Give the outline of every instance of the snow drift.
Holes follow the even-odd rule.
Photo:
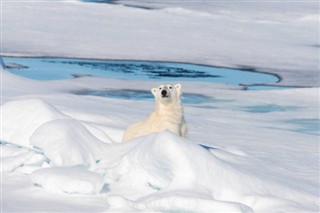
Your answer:
[[[31,100],[22,100],[12,101],[5,104],[1,107],[0,112],[2,115],[3,126],[2,127],[2,140],[22,146],[29,147],[30,143],[30,138],[34,131],[38,128],[43,124],[49,121],[62,118],[67,118],[67,116],[58,111],[53,107],[43,101],[38,99]]]
[[[39,127],[30,138],[31,144],[41,149],[44,153],[51,161],[52,165],[57,166],[65,166],[88,165],[92,165],[99,161],[103,155],[103,149],[104,143],[90,133],[86,127],[79,122],[74,120],[69,120],[61,119],[48,122]]]
[[[203,148],[177,136],[169,131],[144,137],[131,142],[137,144],[134,148],[124,156],[116,162],[116,166],[109,168],[106,165],[106,179],[108,183],[125,185],[129,188],[147,192],[135,201],[112,197],[111,204],[117,200],[121,202],[125,200],[129,207],[134,207],[138,209],[146,209],[156,211],[185,211],[250,212],[254,209],[267,210],[272,206],[277,209],[288,209],[288,205],[291,209],[299,208],[299,205],[292,200],[298,197],[305,203],[312,203],[314,197],[302,192],[292,190],[277,183],[270,181],[261,179],[253,174],[234,167],[216,157],[210,152]],[[150,193],[151,188],[155,193]]]
[[[26,99],[8,102],[1,107],[1,112],[4,117],[2,141],[7,142],[2,144],[3,153],[1,157],[4,166],[2,172],[11,172],[29,165],[35,166],[31,178],[33,183],[50,191],[77,194],[99,194],[105,196],[110,210],[119,211],[129,210],[140,211],[180,211],[251,212],[255,210],[266,211],[271,207],[280,210],[297,210],[303,206],[314,206],[315,197],[302,191],[294,190],[275,182],[254,175],[254,171],[246,171],[222,160],[215,156],[213,151],[208,150],[185,139],[179,137],[168,131],[139,138],[130,142],[119,144],[105,143],[101,141],[80,122],[67,116],[46,102],[36,99]],[[122,191],[121,195],[112,193],[114,189]],[[112,192],[105,193],[106,186]]]

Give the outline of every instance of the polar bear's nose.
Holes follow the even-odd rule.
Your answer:
[[[167,91],[166,90],[162,90],[161,94],[163,95],[161,96],[166,96],[167,95]]]

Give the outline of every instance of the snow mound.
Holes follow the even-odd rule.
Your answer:
[[[30,138],[31,144],[37,147],[42,150],[45,156],[47,156],[53,166],[65,166],[88,165],[93,165],[100,160],[103,155],[103,151],[108,145],[104,143],[90,133],[84,125],[79,122],[75,120],[69,119],[60,119],[48,122],[44,124],[36,130]]]
[[[29,139],[35,130],[43,124],[49,121],[56,120],[56,119],[69,118],[52,106],[42,100],[38,99],[28,99],[26,100],[20,100],[12,101],[8,102],[1,106],[0,112],[2,115],[2,131],[1,140],[26,147],[30,147],[30,141]]]
[[[203,211],[208,209],[223,212],[227,211],[238,212],[250,212],[256,208],[267,210],[271,206],[278,209],[287,209],[293,206],[299,209],[295,201],[298,197],[303,202],[313,202],[315,198],[308,194],[288,188],[285,186],[254,175],[254,171],[248,172],[235,167],[221,160],[205,149],[184,139],[179,137],[168,131],[139,138],[127,144],[131,144],[128,152],[112,164],[106,159],[100,163],[106,167],[105,179],[112,186],[116,185],[140,192],[139,197],[112,197],[106,200],[114,210],[119,210],[119,203],[122,203],[126,209],[131,208],[158,211]]]
[[[92,165],[99,161],[103,153],[103,149],[108,145],[104,143],[113,143],[110,139],[107,142],[107,136],[101,129],[89,124],[84,124],[64,114],[51,105],[39,99],[26,99],[8,102],[1,107],[2,121],[2,134],[0,139],[3,142],[25,147],[29,149],[20,149],[20,151],[27,150],[36,150],[43,154],[43,158],[47,157],[52,166],[64,166],[87,165]],[[27,158],[29,158],[30,153],[24,153],[18,158],[16,154],[14,159],[6,165],[11,165],[4,171],[10,171],[22,165]],[[7,162],[9,159],[2,159],[3,162]],[[103,135],[104,141],[99,140]]]
[[[10,172],[14,171],[20,167],[25,166],[32,166],[36,168],[39,168],[43,163],[46,159],[44,156],[26,148],[23,148],[7,144],[2,144],[0,145],[1,151],[1,172],[7,173]]]
[[[102,189],[104,185],[104,180],[102,176],[93,172],[88,171],[84,168],[70,167],[58,168],[52,167],[54,168],[47,168],[38,170],[32,173],[31,178],[33,183],[42,187],[48,190],[56,192],[63,192],[72,194],[76,193],[83,194],[95,194],[99,193]]]
[[[106,181],[112,185],[117,184],[135,189],[146,193],[140,197],[139,201],[125,200],[115,197],[108,199],[109,205],[116,210],[118,201],[127,204],[126,208],[132,207],[138,209],[157,211],[199,211],[219,209],[222,211],[245,212],[251,212],[251,208],[238,200],[245,191],[239,188],[243,183],[239,183],[238,191],[232,191],[237,174],[242,179],[240,172],[236,171],[214,157],[211,153],[199,146],[191,143],[179,137],[168,131],[165,132],[144,137],[135,140],[129,143],[136,143],[136,146],[121,158],[117,163],[106,169]],[[245,178],[250,182],[250,177]],[[106,166],[111,165],[106,162]]]

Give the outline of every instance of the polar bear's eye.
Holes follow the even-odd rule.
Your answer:
[[[169,88],[171,91],[172,87],[172,86],[170,86]]]
[[[161,88],[160,86],[159,90],[163,89]]]

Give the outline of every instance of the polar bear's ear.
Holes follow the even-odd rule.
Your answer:
[[[156,97],[157,93],[157,88],[152,88],[151,90],[152,94]]]
[[[175,88],[180,91],[182,86],[179,82],[178,84],[175,84]]]
[[[179,82],[178,84],[175,84],[175,87],[179,96],[180,95],[182,94],[181,90],[182,86]]]
[[[179,91],[181,91],[182,86],[179,82],[178,84],[175,84],[175,88]]]

